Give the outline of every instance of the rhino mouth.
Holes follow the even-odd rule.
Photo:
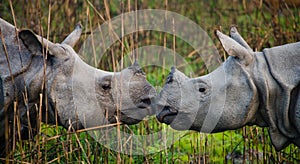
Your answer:
[[[121,113],[121,119],[120,117],[121,122],[126,124],[129,125],[133,125],[138,123],[143,120],[142,119],[141,117],[141,119],[133,118],[122,112]]]
[[[178,113],[179,112],[175,109],[169,106],[164,106],[163,110],[156,116],[159,122],[165,123],[167,124],[171,124],[172,122],[176,117]]]

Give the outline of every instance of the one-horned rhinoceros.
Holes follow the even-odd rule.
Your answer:
[[[34,130],[27,127],[35,127],[37,123],[41,113],[43,121],[54,125],[56,122],[66,128],[72,127],[76,129],[113,123],[118,120],[126,124],[134,124],[139,122],[147,115],[153,114],[150,107],[152,99],[156,96],[155,90],[147,81],[144,73],[136,63],[120,72],[110,72],[104,71],[94,68],[83,62],[72,48],[81,36],[81,25],[77,25],[74,31],[60,44],[51,42],[46,39],[34,34],[29,30],[19,30],[4,20],[0,19],[0,57],[1,93],[0,98],[1,102],[0,111],[0,151],[4,150],[3,146],[9,143],[12,134],[21,134],[21,138],[26,138],[30,135],[35,134]],[[14,122],[20,123],[14,126]]]
[[[300,46],[300,42],[265,49],[261,52],[254,52],[240,35],[234,26],[230,31],[230,37],[218,31],[215,32],[224,49],[230,57],[220,66],[209,74],[195,78],[189,78],[175,68],[172,69],[160,94],[157,106],[161,111],[157,115],[157,119],[161,122],[171,125],[172,129],[185,130],[189,129],[203,132],[212,133],[240,128],[246,125],[257,125],[263,127],[268,127],[270,138],[276,150],[281,150],[291,143],[300,146]]]

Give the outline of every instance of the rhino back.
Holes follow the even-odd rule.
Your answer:
[[[15,75],[19,73],[27,67],[30,63],[32,56],[32,55],[23,44],[21,40],[17,38],[16,32],[17,34],[16,28],[7,22],[0,18],[0,28],[1,32],[0,35],[1,39],[0,40],[0,70],[1,70],[0,74],[3,79],[3,81],[7,81],[5,79],[11,75]],[[11,73],[10,71],[11,68]]]

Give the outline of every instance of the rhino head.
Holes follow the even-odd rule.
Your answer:
[[[33,58],[43,56],[43,47],[48,47],[48,52],[46,55],[46,86],[49,107],[52,111],[56,110],[59,117],[59,122],[65,127],[69,127],[71,123],[79,128],[83,125],[87,127],[117,122],[117,120],[126,124],[135,124],[142,120],[144,117],[153,113],[150,107],[151,101],[155,96],[155,89],[147,82],[145,74],[136,62],[131,66],[119,72],[109,72],[100,70],[92,67],[83,62],[73,49],[73,48],[81,33],[81,27],[77,26],[75,30],[60,44],[55,44],[47,40],[40,38],[28,30],[23,30],[19,32],[19,36],[25,45],[34,56]],[[41,85],[43,77],[43,70],[37,71],[35,79],[31,84],[29,90],[35,93]],[[80,120],[78,123],[78,117]]]
[[[249,54],[249,58],[245,56],[237,56],[240,54],[233,54],[219,67],[208,75],[195,78],[189,78],[174,67],[172,69],[160,94],[160,99],[157,105],[162,111],[157,116],[158,120],[170,124],[174,129],[185,130],[189,129],[198,131],[209,132],[218,132],[231,129],[236,129],[245,125],[253,118],[256,106],[249,106],[249,104],[254,104],[257,100],[257,92],[250,74],[246,70],[246,69],[251,61],[251,49],[241,48],[242,46],[237,44],[239,49],[244,50],[244,54]],[[212,125],[213,121],[216,121],[212,128],[206,127],[202,127],[211,108],[214,112],[213,111],[215,117],[208,118],[210,123],[205,126]],[[221,40],[225,39],[221,33],[217,32]],[[218,108],[215,107],[212,109],[212,105],[219,103]],[[231,44],[227,39],[224,43]],[[239,99],[239,103],[235,102]]]
[[[299,146],[300,118],[298,113],[300,109],[299,101],[300,97],[298,92],[300,79],[299,75],[300,65],[293,60],[299,61],[300,55],[300,43],[295,43],[263,50],[263,52],[254,52],[240,35],[235,27],[232,27],[230,31],[231,37],[225,35],[218,31],[215,32],[228,56],[230,55],[222,65],[207,75],[194,78],[189,78],[173,67],[160,94],[156,105],[158,109],[157,119],[161,122],[168,124],[173,128],[179,130],[194,130],[209,133],[213,133],[236,129],[240,128],[246,125],[251,125],[255,124],[264,127],[268,127],[272,142],[276,150],[280,150],[292,143]],[[284,64],[281,59],[285,59]]]

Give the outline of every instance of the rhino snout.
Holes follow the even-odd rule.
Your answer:
[[[130,98],[123,102],[126,102],[124,103],[130,102],[128,104],[124,104],[122,105],[121,114],[121,121],[126,124],[135,124],[139,122],[144,119],[147,115],[151,115],[155,114],[155,110],[153,108],[154,100],[156,97],[156,92],[155,88],[146,81],[145,77],[141,74],[137,74],[133,79],[132,83],[130,85]]]
[[[155,89],[151,87],[151,88],[148,93],[149,94],[146,94],[140,97],[140,101],[136,104],[136,107],[141,109],[145,109],[149,112],[148,113],[147,115],[151,115],[155,114],[155,110],[153,106],[155,100],[156,94],[156,93]]]

